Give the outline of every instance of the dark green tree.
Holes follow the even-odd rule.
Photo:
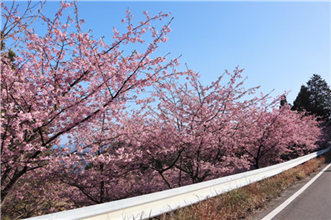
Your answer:
[[[322,79],[320,75],[314,74],[307,83],[307,85],[302,85],[299,93],[297,97],[294,102],[292,109],[300,111],[307,111],[308,114],[313,114],[320,117],[322,120],[326,120],[326,122],[329,126],[331,123],[331,90],[329,86],[326,81]]]
[[[287,100],[286,95],[282,95],[280,102],[280,108],[283,107],[283,106],[288,104]]]
[[[305,110],[308,111],[311,109],[310,99],[310,95],[308,91],[308,88],[304,85],[302,85],[300,91],[293,104],[292,109],[293,110],[297,110],[301,112]]]

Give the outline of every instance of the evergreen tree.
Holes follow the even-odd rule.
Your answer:
[[[308,91],[308,88],[304,85],[302,85],[299,93],[293,104],[292,109],[292,110],[296,110],[300,111],[300,112],[305,110],[308,111],[311,109],[310,99],[310,95]]]
[[[304,110],[311,114],[321,117],[321,119],[326,120],[326,123],[329,124],[331,123],[331,90],[329,86],[323,78],[315,73],[307,83],[307,85],[302,85],[299,93],[297,97],[294,102],[294,104],[292,108],[293,110],[304,111]]]
[[[281,97],[280,104],[280,108],[288,104],[287,100],[286,95],[284,95]]]

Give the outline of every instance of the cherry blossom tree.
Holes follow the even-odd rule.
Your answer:
[[[52,167],[56,169],[50,171],[50,175],[55,175],[59,182],[73,188],[77,193],[71,197],[74,202],[77,206],[83,206],[101,203],[142,194],[146,193],[151,191],[142,191],[141,185],[146,186],[146,179],[139,161],[139,150],[137,145],[133,140],[128,137],[128,133],[133,133],[127,130],[135,127],[135,133],[139,132],[139,128],[133,125],[134,121],[130,120],[129,128],[125,122],[126,117],[122,115],[121,120],[121,124],[116,123],[112,118],[106,118],[112,115],[105,111],[100,118],[87,125],[80,125],[78,129],[71,133],[72,136],[69,137],[72,148],[64,148],[58,149],[57,156],[52,158]],[[141,182],[141,184],[136,183]]]
[[[81,125],[90,123],[99,118],[105,110],[111,112],[111,117],[117,118],[116,112],[124,108],[127,100],[134,98],[134,93],[141,91],[162,79],[185,73],[176,73],[171,70],[178,64],[178,59],[167,60],[165,56],[152,58],[160,43],[167,42],[167,34],[171,31],[170,26],[171,19],[159,31],[151,25],[154,21],[166,18],[170,15],[161,13],[151,17],[145,12],[146,19],[133,27],[131,11],[127,10],[126,17],[123,21],[127,29],[126,33],[121,34],[114,28],[113,44],[107,45],[103,39],[94,39],[90,32],[84,32],[81,27],[84,21],[78,18],[78,6],[74,3],[61,3],[60,9],[52,19],[43,16],[39,17],[47,24],[45,35],[40,35],[23,22],[17,11],[9,10],[2,2],[3,16],[6,23],[15,25],[15,31],[1,38],[2,42],[11,41],[16,47],[13,51],[17,54],[13,61],[7,56],[1,56],[1,96],[2,100],[1,111],[1,190],[2,204],[6,201],[7,196],[23,176],[29,172],[44,167],[52,155],[53,145],[59,145],[61,136],[72,132]],[[121,49],[121,45],[139,44],[146,45],[144,52],[133,51],[126,56]],[[143,36],[150,33],[152,39],[150,43],[145,42]],[[65,18],[66,10],[74,9],[74,18],[69,15]]]
[[[51,179],[49,174],[43,169],[36,169],[28,172],[19,179],[17,183],[13,188],[13,190],[7,195],[6,200],[1,206],[1,215],[3,219],[18,219],[27,218],[52,212],[56,212],[70,209],[78,207],[74,202],[71,197],[77,193],[73,189],[66,185],[54,180],[54,175]]]
[[[80,206],[105,202],[189,184],[231,173],[234,169],[243,168],[245,164],[241,158],[235,158],[234,141],[231,137],[235,131],[234,125],[231,121],[238,110],[252,101],[243,103],[237,101],[246,94],[253,92],[255,88],[248,90],[241,88],[243,81],[236,82],[241,76],[242,70],[236,69],[233,74],[226,72],[230,79],[228,84],[221,86],[222,76],[210,86],[204,87],[199,83],[197,75],[192,70],[188,70],[191,86],[170,83],[163,85],[155,86],[154,98],[159,100],[159,106],[148,105],[139,110],[135,110],[130,114],[121,110],[115,114],[105,110],[101,117],[86,125],[81,125],[72,133],[71,142],[72,149],[68,148],[60,149],[59,157],[55,157],[52,163],[59,181],[72,187],[79,191],[74,200]],[[121,115],[115,119],[109,117],[113,115]],[[212,104],[215,108],[209,109]]]
[[[240,148],[242,152],[240,154],[247,154],[247,159],[250,163],[252,167],[257,168],[277,163],[282,161],[282,155],[288,155],[295,152],[296,157],[312,151],[318,147],[316,144],[321,134],[321,131],[315,118],[304,116],[303,114],[296,111],[291,111],[290,106],[286,104],[280,107],[278,104],[282,96],[280,96],[272,101],[271,103],[267,103],[267,99],[253,105],[240,113],[245,115],[244,119],[239,125],[238,139],[240,140]]]
[[[153,95],[160,101],[156,108],[151,110],[149,115],[153,118],[149,119],[152,129],[146,129],[145,135],[140,135],[136,137],[139,141],[144,149],[142,152],[148,166],[159,174],[169,188],[198,182],[232,173],[236,170],[246,168],[246,161],[242,158],[236,156],[237,140],[232,137],[237,131],[237,116],[239,112],[258,100],[255,98],[242,101],[245,95],[252,94],[258,88],[253,88],[246,90],[243,86],[244,80],[240,80],[243,69],[236,68],[232,74],[227,71],[214,82],[210,85],[204,86],[200,83],[197,74],[191,74],[186,84],[180,84],[173,82],[169,82],[167,86],[154,87],[157,92]],[[228,82],[223,83],[224,78],[228,77]]]
[[[61,179],[65,183],[75,187],[82,193],[76,197],[76,202],[84,205],[99,203],[185,185],[219,177],[252,168],[257,168],[282,161],[284,157],[302,155],[316,148],[316,144],[319,134],[317,123],[312,117],[307,118],[297,112],[291,111],[288,105],[278,106],[280,98],[275,99],[271,104],[267,104],[267,95],[260,98],[242,99],[249,94],[253,94],[257,88],[244,89],[241,77],[242,70],[237,68],[232,74],[226,71],[229,81],[221,86],[224,75],[208,86],[202,86],[197,75],[192,70],[188,70],[189,75],[187,84],[181,84],[170,81],[164,85],[155,86],[154,97],[157,101],[157,105],[150,105],[130,115],[123,112],[117,124],[110,120],[103,119],[92,126],[81,128],[74,133],[75,151],[61,160],[66,161],[66,166],[58,176],[65,174]],[[82,160],[82,164],[76,162]]]

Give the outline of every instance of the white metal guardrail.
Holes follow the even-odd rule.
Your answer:
[[[103,220],[124,219],[129,220],[147,219],[151,217],[157,216],[163,213],[193,204],[198,202],[244,186],[278,174],[305,162],[322,154],[330,150],[331,146],[327,147],[329,148],[282,163],[267,167],[242,173],[224,177],[218,179],[167,190],[130,198],[76,209],[25,219],[28,220]]]

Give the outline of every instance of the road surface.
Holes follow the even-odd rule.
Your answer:
[[[319,177],[300,194],[296,197],[279,212],[273,216],[269,214],[275,210],[283,204],[288,198],[284,198],[278,201],[274,204],[272,208],[258,215],[253,219],[276,220],[331,220],[331,165],[325,170],[323,171]],[[295,192],[287,193],[288,194],[295,194],[302,187],[302,183],[300,187],[296,187]],[[293,195],[287,195],[289,198]],[[272,216],[271,218],[267,216]]]

